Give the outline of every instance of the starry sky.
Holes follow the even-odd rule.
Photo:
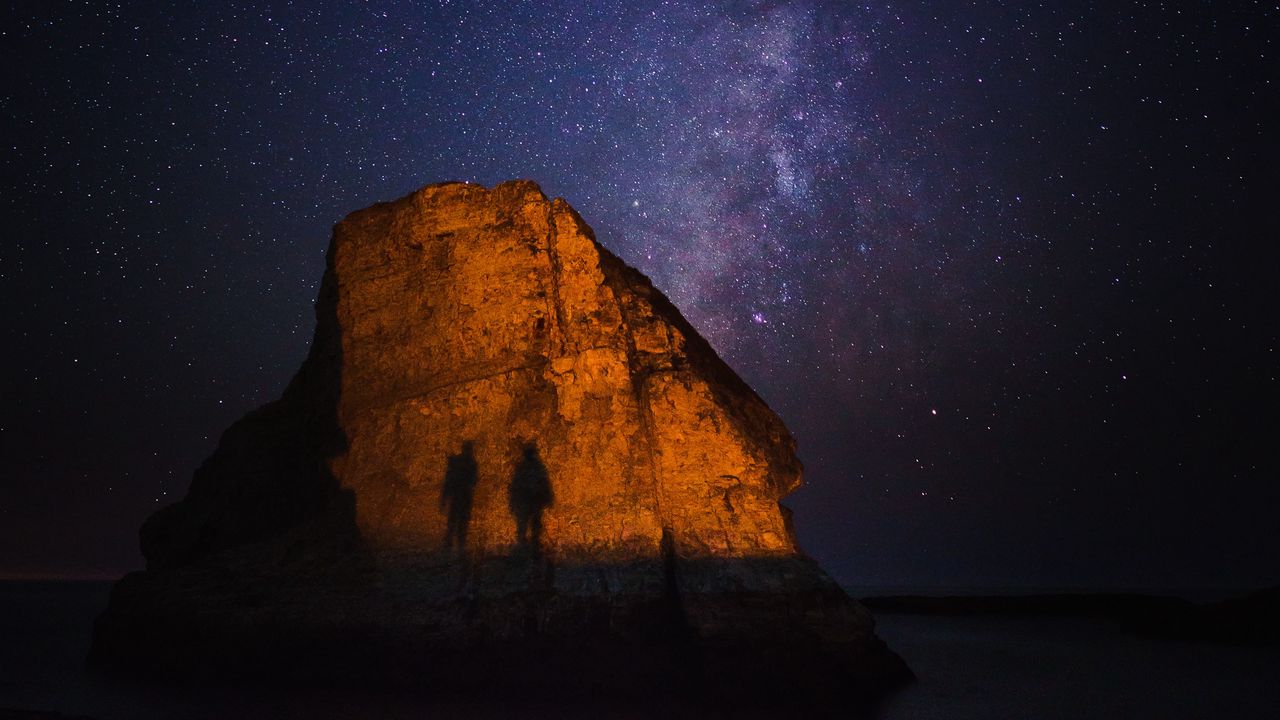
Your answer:
[[[135,530],[149,512],[179,498],[225,426],[279,394],[306,353],[330,226],[347,213],[436,181],[530,178],[577,207],[605,245],[651,277],[795,432],[809,484],[789,498],[803,546],[842,582],[860,586],[1245,587],[1280,583],[1276,324],[1271,295],[1277,178],[1277,7],[1275,3],[985,2],[440,2],[138,4],[105,2],[19,2],[0,27],[0,301],[4,310],[0,419],[0,576],[107,577],[141,566]]]

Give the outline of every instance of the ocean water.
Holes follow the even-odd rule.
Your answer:
[[[877,632],[914,670],[919,679],[888,699],[881,709],[880,718],[899,720],[1006,718],[1064,719],[1111,718],[1275,720],[1280,717],[1280,649],[1185,642],[1140,636],[1108,622],[1074,618],[924,616],[877,614]]]
[[[1280,649],[1163,641],[1134,635],[1116,626],[1087,620],[1056,618],[955,617],[878,614],[878,633],[910,663],[920,679],[885,701],[879,716],[887,719],[1046,718],[1228,718],[1280,718]],[[440,703],[402,695],[313,691],[304,694],[273,691],[161,688],[106,682],[87,673],[83,665],[93,618],[105,607],[110,584],[0,582],[0,718],[40,711],[105,720],[163,718],[480,718],[512,716],[509,702]],[[542,704],[521,708],[523,717],[639,717],[678,714],[620,707],[563,708]]]

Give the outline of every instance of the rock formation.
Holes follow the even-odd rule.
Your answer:
[[[779,418],[721,359],[649,280],[604,249],[567,202],[547,199],[532,182],[514,181],[491,188],[448,182],[354,213],[335,226],[317,306],[317,326],[310,354],[280,400],[251,413],[226,431],[215,453],[198,469],[186,499],[151,516],[140,531],[147,570],[122,579],[96,628],[92,659],[100,668],[354,678],[456,686],[474,683],[568,688],[665,686],[674,675],[701,687],[792,687],[872,693],[906,671],[872,634],[871,617],[799,551],[781,498],[802,482],[793,440]]]

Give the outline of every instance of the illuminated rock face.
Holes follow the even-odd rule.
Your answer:
[[[789,553],[796,549],[777,500],[799,485],[801,470],[791,437],[779,419],[718,357],[649,281],[601,247],[576,213],[562,200],[549,201],[532,182],[510,182],[491,189],[459,183],[431,186],[400,200],[353,213],[336,227],[331,253],[342,362],[338,419],[350,442],[346,453],[332,460],[333,474],[355,494],[359,530],[379,548],[434,549],[445,546],[451,496],[443,493],[448,458],[471,442],[476,470],[466,547],[477,553],[507,553],[516,541],[519,513],[512,511],[508,488],[525,446],[536,446],[553,495],[542,516],[541,546],[555,557],[657,555],[665,527],[683,552],[716,556]]]
[[[304,677],[370,674],[405,682],[465,683],[476,665],[517,662],[537,647],[538,684],[580,677],[606,685],[641,676],[660,688],[694,662],[698,678],[713,674],[748,687],[784,677],[871,693],[906,671],[873,635],[871,617],[798,550],[780,499],[802,482],[793,440],[777,416],[716,354],[648,280],[597,244],[590,229],[563,200],[549,201],[534,183],[515,181],[491,188],[445,183],[352,214],[336,226],[316,310],[317,328],[309,356],[281,399],[244,417],[225,432],[215,453],[198,469],[186,499],[148,518],[140,535],[149,570],[125,577],[96,627],[92,659],[98,667],[133,666],[168,672],[210,667],[257,675],[284,664]],[[606,662],[585,660],[583,638]]]

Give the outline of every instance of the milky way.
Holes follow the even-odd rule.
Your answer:
[[[605,245],[650,276],[796,433],[809,485],[790,498],[802,544],[844,581],[855,584],[1241,585],[1264,581],[1280,559],[1266,509],[1275,507],[1274,421],[1260,415],[1258,398],[1275,391],[1276,326],[1262,313],[1261,192],[1275,185],[1274,158],[1259,150],[1271,135],[1275,10],[1256,4],[1190,11],[1120,4],[743,2],[457,3],[374,2],[356,5],[206,3],[197,10],[31,5],[3,29],[2,198],[6,237],[0,250],[0,289],[10,322],[0,439],[12,473],[0,490],[0,573],[111,574],[138,563],[134,530],[147,513],[179,496],[225,426],[278,394],[305,354],[329,227],[348,212],[448,178],[488,184],[529,177],[578,208]]]

